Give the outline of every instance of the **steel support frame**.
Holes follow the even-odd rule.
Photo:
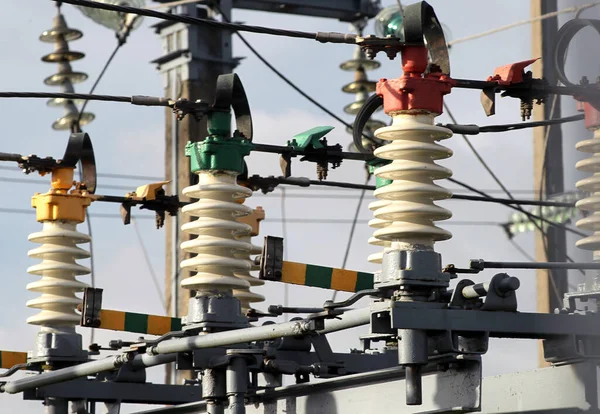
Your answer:
[[[600,412],[598,397],[600,370],[593,361],[577,364],[544,368],[483,378],[478,377],[480,367],[475,364],[459,369],[453,368],[423,376],[424,394],[423,406],[404,406],[402,391],[403,387],[402,368],[395,368],[307,384],[283,387],[261,394],[263,403],[259,405],[246,405],[246,414],[321,414],[381,412],[421,413],[444,412],[519,413],[563,413]],[[205,412],[205,404],[201,402],[140,412],[135,414],[188,414]]]
[[[232,4],[233,8],[251,10],[282,13],[336,19],[343,21],[351,22],[363,18],[374,18],[380,9],[379,0],[290,0],[283,1],[279,0],[232,0]],[[175,0],[155,0],[159,3],[167,3],[172,2]],[[211,2],[199,0],[198,4],[208,4]]]
[[[135,383],[89,380],[73,380],[25,391],[22,397],[26,400],[41,400],[45,399],[84,400],[96,402],[111,402],[118,401],[122,403],[151,404],[163,404],[168,405],[189,403],[202,400],[202,391],[200,386],[184,386],[143,383]]]

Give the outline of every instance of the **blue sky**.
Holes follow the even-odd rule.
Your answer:
[[[87,108],[97,117],[86,129],[93,139],[99,173],[164,176],[164,112],[160,109],[92,101]],[[115,218],[92,218],[97,286],[104,288],[105,308],[162,314],[163,310],[132,226],[121,225],[117,205],[93,204],[90,213],[113,213]],[[344,127],[321,112],[279,80],[234,37],[234,56],[246,57],[236,71],[244,83],[253,113],[256,142],[282,144],[298,133],[318,125],[336,126],[328,140],[347,146],[351,140]],[[352,79],[352,73],[340,71],[339,64],[352,56],[352,45],[324,45],[311,41],[246,34],[248,41],[279,69],[311,95],[339,115],[354,96],[341,93],[341,87]],[[37,41],[40,33],[51,26],[55,2],[34,0],[11,0],[4,3],[4,23],[0,29],[0,48],[3,52],[0,91],[58,91],[43,84],[43,78],[54,72],[57,66],[39,61],[53,46]],[[42,228],[30,214],[1,214],[0,221],[3,227],[2,274],[4,281],[2,299],[5,311],[0,314],[0,349],[27,350],[33,347],[36,329],[24,320],[35,312],[24,305],[34,295],[24,288],[34,278],[25,271],[35,261],[27,257],[27,251],[35,246],[27,241],[27,235]],[[446,227],[455,237],[436,246],[445,262],[465,267],[469,259],[526,260],[507,240],[502,228],[496,226],[451,225],[451,221],[506,221],[511,211],[502,206],[455,201],[442,203],[455,214]],[[60,109],[46,108],[44,100],[3,100],[1,115],[3,134],[1,151],[61,157],[68,134],[51,130],[51,123],[62,114]],[[160,39],[149,26],[157,21],[147,18],[116,57],[96,93],[120,95],[163,95],[163,83],[151,60],[161,56]],[[454,77],[485,79],[500,65],[531,58],[529,24],[498,34],[456,45],[451,52],[452,73]],[[525,198],[533,187],[531,131],[474,136],[472,142],[507,187]],[[529,17],[529,2],[518,0],[489,1],[461,0],[447,1],[431,0],[439,18],[449,27],[454,40]],[[349,231],[349,224],[287,224],[286,252],[288,260],[340,267]],[[351,219],[359,196],[357,191],[329,191],[291,188],[287,191],[286,210],[287,218]],[[70,5],[62,6],[69,25],[84,31],[84,38],[71,43],[71,49],[87,53],[84,59],[73,63],[73,69],[89,73],[89,81],[75,86],[77,92],[87,92],[115,44],[114,34],[84,17]],[[518,101],[499,100],[496,116],[488,120],[481,109],[477,91],[455,90],[445,99],[459,122],[483,124],[519,122]],[[485,360],[484,372],[489,375],[536,367],[536,342],[493,340]],[[235,10],[233,19],[251,24],[311,31],[349,31],[349,25],[322,19]],[[479,165],[459,135],[443,143],[454,151],[454,156],[441,164],[453,169],[455,178],[482,189],[498,189],[491,178]],[[257,194],[246,202],[251,206],[262,205],[267,218],[261,227],[261,235],[282,236],[282,224],[272,219],[281,218],[281,193],[278,189],[267,197]],[[151,264],[161,279],[164,274],[164,230],[156,230],[152,220],[141,219],[137,222],[151,257]],[[47,191],[48,184],[17,184],[0,181],[3,193],[0,208],[29,208],[32,193]],[[347,268],[365,271],[377,270],[365,260],[375,249],[366,243],[373,231],[364,223],[357,227]],[[319,306],[332,292],[295,286],[290,291],[290,305]],[[535,310],[534,272],[513,271],[522,281],[518,294],[521,312]],[[247,159],[251,174],[279,175],[279,161],[275,155],[253,154]],[[365,178],[361,164],[349,161],[330,173],[329,180],[363,182]],[[118,195],[133,190],[144,181],[100,179],[98,193]],[[22,402],[20,396],[0,395],[0,406],[18,408],[23,413],[40,413],[39,402]],[[272,283],[259,290],[268,300],[257,307],[266,311],[267,305],[283,303],[283,285]],[[381,69],[367,73],[371,79],[399,77],[399,62],[381,58]],[[357,335],[365,329],[333,335],[333,347],[341,351],[358,345]],[[315,178],[314,166],[294,162],[294,175]],[[517,235],[516,242],[533,255],[533,236]],[[96,341],[131,337],[121,333],[97,332]],[[18,172],[0,170],[0,178],[24,178]],[[162,368],[153,369],[149,380],[162,381]],[[372,216],[364,202],[360,218],[368,220]],[[474,277],[479,282],[491,278],[493,271]],[[317,199],[298,196],[311,193],[324,196]],[[355,198],[326,198],[331,194]],[[437,121],[450,122],[444,114]],[[566,182],[567,189],[573,189],[573,182]],[[86,342],[90,332],[82,330]],[[137,215],[149,217],[147,211]]]

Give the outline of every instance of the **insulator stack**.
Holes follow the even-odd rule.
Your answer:
[[[181,287],[196,291],[198,295],[230,294],[235,290],[247,289],[251,286],[247,281],[235,276],[236,273],[250,271],[252,266],[246,256],[252,251],[252,246],[248,241],[237,239],[251,233],[252,228],[247,224],[238,222],[237,218],[251,214],[251,208],[235,201],[251,196],[252,191],[237,184],[236,173],[203,171],[199,171],[199,184],[183,189],[183,194],[198,201],[183,207],[182,212],[193,217],[192,221],[183,225],[181,230],[198,237],[182,243],[180,248],[196,256],[181,261],[181,268],[197,273],[182,281]],[[246,254],[245,258],[238,257],[242,253]]]
[[[576,143],[577,150],[594,155],[589,158],[583,159],[576,164],[576,168],[581,171],[593,174],[591,177],[581,180],[576,183],[576,187],[581,190],[590,194],[590,196],[579,201],[575,204],[578,208],[588,213],[588,216],[578,221],[575,225],[580,229],[593,232],[592,235],[579,240],[576,244],[576,246],[585,250],[593,251],[594,259],[596,261],[600,260],[600,126],[593,128],[593,138]]]
[[[266,299],[264,296],[251,291],[250,288],[264,285],[264,282],[251,274],[250,272],[254,272],[259,270],[260,266],[253,261],[251,255],[258,255],[262,253],[262,246],[252,245],[252,248],[250,252],[237,254],[236,257],[247,260],[250,264],[250,269],[245,271],[235,272],[235,276],[249,283],[249,287],[244,289],[237,289],[233,291],[234,296],[239,299],[244,313],[250,309],[250,304],[262,302]],[[251,238],[249,235],[237,238],[241,241],[251,244]]]
[[[430,114],[401,114],[393,114],[393,122],[391,126],[378,129],[375,133],[377,138],[392,142],[375,150],[375,155],[380,158],[393,161],[391,163],[376,169],[375,174],[378,178],[392,180],[392,183],[379,188],[374,193],[376,197],[390,203],[374,210],[375,219],[392,222],[386,225],[381,222],[375,222],[376,225],[384,225],[373,233],[375,238],[387,242],[399,242],[398,248],[413,250],[417,246],[431,248],[436,241],[451,239],[451,233],[436,226],[433,221],[444,220],[451,217],[451,212],[434,204],[434,201],[451,198],[451,191],[434,184],[435,180],[448,178],[453,174],[450,170],[436,164],[436,160],[444,159],[453,155],[451,150],[436,143],[436,141],[448,138],[453,134],[450,130],[433,125],[434,116]]]
[[[50,328],[56,328],[73,327],[79,324],[80,316],[76,313],[76,309],[82,300],[75,295],[89,285],[76,279],[75,277],[90,274],[90,269],[75,262],[76,260],[90,258],[90,253],[76,245],[89,242],[91,237],[76,230],[76,222],[62,221],[45,221],[41,232],[30,234],[28,239],[35,243],[41,243],[40,247],[31,250],[27,253],[31,258],[42,259],[41,263],[28,268],[28,273],[43,277],[39,280],[28,284],[27,289],[42,295],[27,302],[28,307],[40,309],[39,313],[27,319],[27,323]]]
[[[80,52],[71,51],[67,42],[79,39],[83,35],[81,31],[68,27],[59,7],[57,16],[54,19],[54,23],[52,28],[43,32],[39,38],[42,42],[50,43],[54,43],[54,51],[42,57],[42,61],[49,63],[58,63],[58,72],[47,77],[43,82],[49,86],[60,86],[62,93],[74,93],[73,84],[85,81],[88,76],[84,72],[73,72],[70,62],[82,59],[85,55]],[[76,102],[62,98],[56,98],[48,101],[47,105],[53,107],[64,107],[64,116],[56,120],[51,127],[56,130],[70,130],[77,122],[81,126],[93,121],[94,117],[92,113],[80,113],[76,106],[82,101]]]
[[[260,206],[253,210],[251,215],[243,217],[238,220],[251,226],[252,230],[242,235],[238,236],[238,240],[244,241],[251,245],[251,252],[241,252],[235,255],[238,258],[247,260],[251,266],[249,270],[235,272],[235,276],[248,282],[251,287],[243,289],[234,289],[233,294],[241,303],[243,313],[247,313],[252,303],[259,303],[265,300],[264,296],[251,291],[251,288],[264,285],[264,281],[259,279],[250,273],[260,270],[260,266],[254,262],[252,255],[258,255],[262,253],[262,247],[251,244],[251,237],[259,235],[259,222],[265,219],[264,211]]]
[[[379,239],[374,236],[370,237],[368,242],[370,245],[379,246],[384,248],[384,250],[373,254],[369,255],[368,260],[371,263],[378,264],[382,264],[383,252],[391,246],[391,242]],[[391,221],[377,218],[374,218],[369,221],[369,226],[376,229],[380,229],[385,227],[391,224]],[[390,201],[386,200],[379,200],[370,203],[369,208],[374,214],[377,210],[390,204]]]

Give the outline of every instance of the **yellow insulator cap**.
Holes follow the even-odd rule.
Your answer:
[[[51,183],[52,189],[48,192],[43,194],[37,193],[32,198],[32,205],[36,210],[36,218],[38,222],[49,221],[71,221],[80,223],[84,222],[86,208],[91,204],[91,195],[86,191],[82,191],[78,189],[73,189],[69,194],[69,189],[73,186],[74,168],[56,168],[52,173]]]

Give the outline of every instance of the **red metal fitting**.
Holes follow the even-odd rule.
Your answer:
[[[591,103],[587,102],[583,102],[583,108],[585,116],[585,127],[588,129],[596,129],[600,128],[600,113]]]
[[[508,85],[520,83],[524,81],[524,69],[539,59],[539,58],[532,59],[523,61],[510,64],[496,68],[493,76],[488,77],[487,81],[494,81],[501,85]]]
[[[383,98],[385,113],[397,112],[401,111],[413,113],[428,113],[441,114],[443,110],[443,96],[450,93],[455,82],[448,76],[441,73],[431,73],[424,75],[423,73],[427,68],[427,49],[423,47],[406,47],[402,53],[402,61],[404,74],[398,79],[381,79],[377,84],[376,93]]]

